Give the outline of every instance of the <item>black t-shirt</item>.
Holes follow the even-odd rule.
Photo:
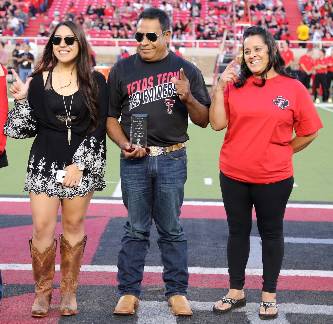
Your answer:
[[[138,54],[133,55],[126,59],[120,61],[113,67],[109,76],[108,83],[110,93],[109,110],[109,116],[117,118],[121,117],[121,127],[129,139],[130,129],[131,115],[139,113],[148,113],[148,146],[167,146],[178,143],[183,143],[189,139],[187,134],[188,118],[188,112],[186,106],[182,103],[177,95],[175,85],[169,80],[173,77],[179,78],[180,69],[183,68],[186,76],[189,79],[191,91],[195,99],[208,108],[210,105],[210,98],[207,91],[202,74],[199,69],[189,62],[171,52],[163,60],[155,62],[147,62],[142,60]]]
[[[31,69],[32,64],[33,63],[28,60],[34,60],[34,57],[32,53],[28,52],[29,53],[24,52],[24,53],[19,54],[18,58],[23,58],[24,60],[19,63],[19,66],[22,68],[27,69]]]

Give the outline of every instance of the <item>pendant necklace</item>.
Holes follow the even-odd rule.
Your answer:
[[[63,89],[68,87],[72,84],[72,80],[73,68],[70,75],[70,79],[69,83],[63,86],[59,86],[61,87],[58,89]]]
[[[72,124],[71,116],[71,112],[73,100],[74,94],[71,97],[70,105],[68,109],[67,108],[64,95],[62,96],[65,109],[66,113],[66,121],[65,121],[67,129],[67,137],[68,143],[70,146],[71,140],[71,122]]]

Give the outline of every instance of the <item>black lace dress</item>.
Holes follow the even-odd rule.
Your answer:
[[[15,101],[15,106],[9,113],[7,122],[5,126],[5,133],[9,136],[15,138],[24,138],[36,136],[30,151],[24,190],[38,194],[44,193],[51,197],[66,198],[72,198],[76,196],[83,196],[92,191],[102,191],[105,186],[104,178],[105,168],[106,148],[105,144],[107,108],[108,100],[106,82],[102,74],[94,72],[94,76],[97,82],[99,91],[98,98],[99,119],[97,128],[91,132],[89,112],[84,102],[83,94],[79,90],[71,96],[63,96],[54,91],[52,84],[52,72],[48,76],[45,85],[42,74],[36,75],[31,82],[29,89],[28,100],[20,103]],[[84,167],[82,182],[80,186],[69,188],[56,182],[56,172],[73,163],[76,163]],[[71,143],[68,143],[68,131],[65,123],[66,112],[63,100],[65,100],[68,111],[72,100],[71,113],[72,124],[71,131]]]

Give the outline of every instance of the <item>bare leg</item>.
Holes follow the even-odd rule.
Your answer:
[[[87,209],[91,199],[94,193],[89,193],[83,197],[76,197],[72,199],[64,199],[62,202],[62,218],[63,232],[64,236],[69,243],[73,246],[78,242],[82,240],[85,232],[84,227],[84,221]]]
[[[38,194],[30,193],[30,202],[32,211],[33,231],[33,235],[32,242],[34,246],[38,251],[42,252],[52,244],[54,240],[56,223],[57,223],[57,214],[60,203],[60,199],[53,197],[49,197],[45,194]]]

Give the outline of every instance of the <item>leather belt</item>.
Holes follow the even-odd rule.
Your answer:
[[[181,149],[185,147],[186,147],[185,143],[179,143],[167,147],[151,146],[148,147],[148,151],[149,151],[148,155],[153,157],[158,156],[163,154],[167,154]]]

